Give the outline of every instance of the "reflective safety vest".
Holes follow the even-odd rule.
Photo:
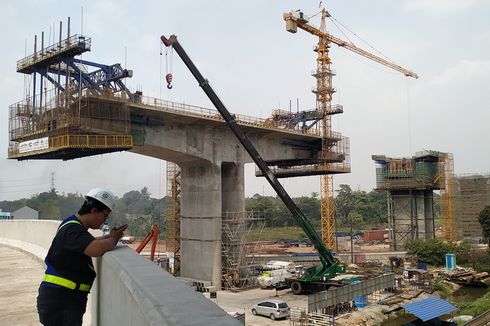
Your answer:
[[[79,290],[85,292],[89,292],[92,285],[88,284],[78,283],[60,276],[50,274],[46,273],[43,279],[44,282],[55,284],[72,290]],[[58,232],[63,227],[69,224],[73,223],[77,224],[82,225],[79,221],[75,220],[70,220],[60,225],[57,231]],[[92,269],[91,265],[89,267]]]

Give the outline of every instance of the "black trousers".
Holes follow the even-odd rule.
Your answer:
[[[37,306],[40,322],[45,326],[81,326],[82,324],[83,316],[86,310],[87,294],[79,291],[72,290],[44,285],[40,285],[37,300]]]

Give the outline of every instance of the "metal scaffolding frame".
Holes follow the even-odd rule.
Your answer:
[[[180,219],[181,195],[181,172],[179,166],[172,162],[167,162],[166,174],[167,186],[166,194],[169,199],[166,209],[166,251],[173,252],[174,260],[173,275],[179,275],[180,271],[180,251],[181,247],[180,236],[180,225],[181,217]]]
[[[222,284],[223,288],[228,290],[237,291],[248,288],[255,287],[257,283],[256,277],[259,269],[259,264],[255,261],[254,247],[258,240],[265,225],[265,219],[262,212],[252,211],[246,212],[224,212],[222,219]],[[256,239],[250,239],[253,228]]]
[[[453,165],[452,154],[435,151],[422,151],[409,158],[391,158],[384,155],[373,155],[372,159],[376,162],[376,189],[387,193],[387,199],[388,219],[390,231],[389,237],[392,248],[396,250],[403,249],[405,243],[409,240],[413,240],[421,238],[430,239],[435,238],[433,190],[441,190],[441,214],[445,238],[454,240],[454,202]],[[424,207],[423,211],[419,211],[422,206],[418,208],[419,203]],[[418,216],[419,212],[424,217]]]

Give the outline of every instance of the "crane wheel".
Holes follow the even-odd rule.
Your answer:
[[[293,294],[298,295],[302,293],[303,289],[302,283],[298,281],[295,281],[291,283],[291,289],[293,293]]]

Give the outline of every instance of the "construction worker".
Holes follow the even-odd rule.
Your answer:
[[[37,300],[37,307],[40,321],[44,326],[64,325],[62,326],[82,325],[83,314],[85,313],[88,294],[96,276],[91,257],[100,257],[106,252],[114,248],[126,229],[127,225],[114,228],[107,235],[96,238],[89,233],[87,229],[98,229],[105,222],[115,205],[115,196],[109,189],[95,188],[87,193],[83,204],[76,215],[72,215],[62,221],[53,240],[45,260],[47,266],[43,280],[39,287],[39,294]]]

